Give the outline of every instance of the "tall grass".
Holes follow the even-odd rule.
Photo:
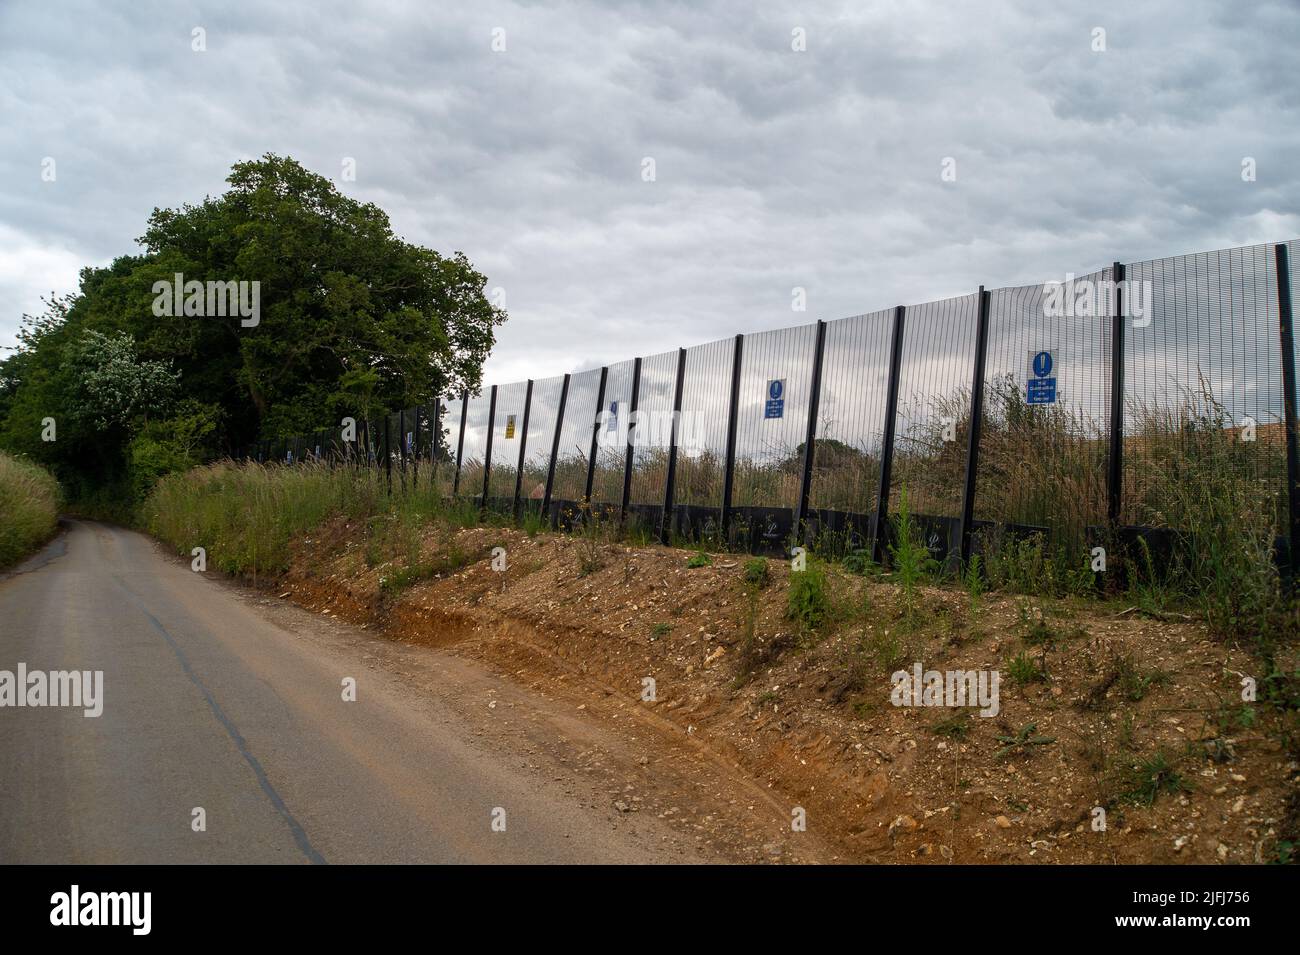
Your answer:
[[[1135,408],[1132,415],[1137,424],[1132,440],[1126,442],[1126,518],[1137,523],[1171,530],[1176,547],[1160,570],[1163,583],[1201,610],[1212,631],[1222,635],[1271,640],[1287,622],[1281,583],[1274,561],[1274,542],[1284,526],[1282,500],[1286,485],[1282,430],[1260,429],[1254,441],[1247,441],[1205,382],[1175,405]],[[1134,573],[1140,577],[1144,568],[1139,561]]]
[[[210,564],[228,573],[277,573],[287,568],[293,540],[338,513],[356,519],[368,519],[387,511],[390,503],[382,473],[375,469],[336,467],[313,463],[292,466],[218,463],[164,476],[141,506],[141,522],[154,535],[185,553],[198,546],[205,547]],[[412,500],[410,507],[418,508],[420,501]]]
[[[12,566],[51,537],[55,531],[60,500],[59,485],[51,474],[32,462],[0,452],[0,558],[0,570]]]

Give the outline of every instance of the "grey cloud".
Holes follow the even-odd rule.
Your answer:
[[[538,378],[749,332],[969,293],[972,289],[1043,281],[1128,260],[1290,237],[1300,232],[1297,97],[1290,64],[1300,36],[1300,12],[1290,3],[1097,3],[1087,12],[1034,2],[893,5],[887,8],[814,4],[787,13],[740,4],[485,4],[450,10],[413,2],[238,4],[215,11],[175,5],[20,2],[0,9],[0,176],[0,233],[13,247],[0,271],[0,339],[5,342],[51,280],[72,289],[76,263],[101,264],[131,250],[150,210],[216,193],[233,161],[277,150],[337,179],[344,155],[357,158],[359,179],[340,188],[385,207],[401,235],[445,252],[462,249],[506,292],[510,317],[487,368],[488,382]],[[40,183],[39,161],[49,154],[59,161],[58,183]],[[1092,26],[1108,29],[1108,53],[1088,50]],[[190,52],[191,27],[208,29],[208,53]],[[1259,182],[1241,183],[1240,159],[1258,159]],[[790,311],[791,287],[808,289],[808,313]],[[942,157],[957,158],[958,182],[939,181]],[[792,27],[807,29],[808,53],[789,50]],[[490,52],[491,29],[507,29],[507,53]],[[641,157],[656,158],[658,181],[641,182]]]

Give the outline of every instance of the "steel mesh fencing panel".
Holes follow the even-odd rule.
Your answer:
[[[1272,246],[1261,245],[1140,262],[1126,266],[1125,391],[1122,516],[1125,523],[1214,533],[1206,522],[1231,510],[1241,522],[1258,513],[1278,528],[1285,527],[1285,431],[1275,266]]]
[[[643,358],[638,393],[637,422],[632,431],[634,447],[630,503],[662,506],[665,494],[675,394],[678,350]]]
[[[435,437],[434,461],[435,467],[434,481],[438,491],[445,497],[451,496],[455,478],[457,447],[463,406],[460,395],[441,397],[442,409],[439,418],[439,432]]]
[[[893,466],[891,472],[890,514],[898,513],[901,489],[906,488],[912,514],[952,518],[960,517],[970,412],[970,386],[973,374],[977,328],[979,296],[974,294],[908,307],[905,313],[905,329],[901,355]]]
[[[1111,366],[1111,331],[1114,290],[1110,268],[1063,282],[991,290],[984,384],[984,399],[974,513],[977,520],[1050,530],[1052,542],[1078,557],[1087,543],[1087,528],[1104,524],[1107,514],[1107,475]]]
[[[725,471],[727,430],[735,343],[734,338],[687,348],[683,386],[682,409],[678,431],[678,454],[674,496],[675,504],[721,508]]]
[[[880,472],[882,444],[889,385],[890,351],[895,310],[890,309],[827,322],[810,497],[811,508],[839,511],[861,516],[856,529],[865,532],[868,527],[860,521],[874,512]]]
[[[513,501],[517,475],[525,404],[527,393],[527,382],[516,382],[498,387],[489,481],[489,497],[493,499]]]
[[[552,496],[552,500],[579,501],[584,497],[593,429],[597,413],[601,370],[597,368],[572,374],[557,452]]]
[[[599,433],[591,502],[617,505],[621,503],[626,461],[626,454],[631,395],[635,364],[632,359],[609,366],[603,407],[604,417]]]
[[[375,431],[376,423],[374,419],[366,417],[358,420],[357,444],[356,448],[359,459],[362,464],[373,468],[375,460],[375,448],[376,438]]]
[[[523,484],[521,490],[521,498],[526,501],[535,501],[539,507],[544,497],[546,480],[551,456],[564,377],[560,376],[534,381],[526,442]]]
[[[329,429],[324,432],[324,449],[325,460],[334,464],[343,463],[352,460],[355,450],[353,441],[346,440],[344,427],[341,424],[337,427]]]
[[[396,417],[397,434],[394,449],[397,456],[394,464],[400,465],[403,484],[414,479],[416,462],[415,453],[417,430],[416,426],[417,418],[416,408],[403,409]]]
[[[470,398],[465,413],[465,430],[459,482],[459,495],[468,498],[481,498],[491,401],[490,388],[485,386],[480,394]],[[493,455],[495,461],[496,450]]]
[[[816,324],[759,333],[744,339],[738,407],[733,506],[796,508],[800,493],[802,456],[806,433],[817,330]]]

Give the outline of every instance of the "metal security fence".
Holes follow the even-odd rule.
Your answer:
[[[495,386],[342,428],[259,443],[241,456],[285,463],[322,460],[383,468],[389,479],[517,515],[530,508],[558,527],[581,521],[587,508],[653,529],[660,538],[712,539],[765,550],[829,537],[880,558],[903,493],[935,556],[968,556],[992,534],[1041,534],[1069,549],[1137,530],[1179,529],[1206,475],[1233,480],[1271,516],[1283,560],[1300,534],[1300,482],[1293,295],[1300,280],[1300,240],[1112,266],[1042,285],[980,290],[965,296],[716,341],[557,377]]]

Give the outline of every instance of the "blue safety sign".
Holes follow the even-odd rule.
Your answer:
[[[784,404],[784,395],[785,383],[784,379],[773,379],[768,381],[767,388],[767,399],[765,405],[764,419],[783,418]]]
[[[1026,402],[1031,405],[1052,404],[1056,402],[1057,394],[1056,357],[1054,352],[1048,349],[1029,353],[1029,372],[1026,383]]]

